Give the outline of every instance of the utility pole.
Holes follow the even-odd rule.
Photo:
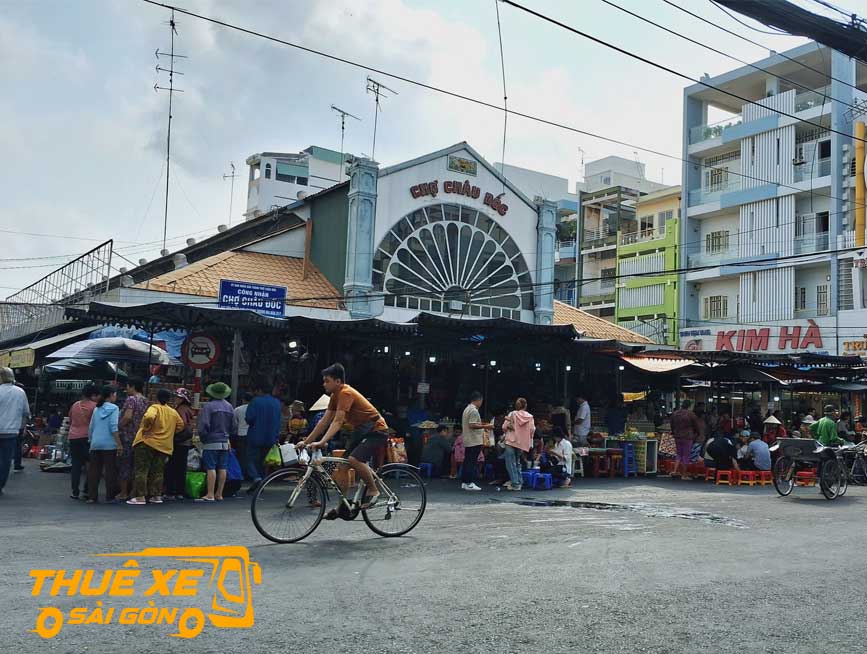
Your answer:
[[[231,228],[232,218],[233,205],[234,187],[234,179],[238,176],[236,173],[236,169],[234,163],[230,161],[231,174],[223,174],[222,176],[224,180],[228,178],[231,182],[229,213],[228,223]]]
[[[169,196],[170,168],[171,136],[172,110],[173,94],[184,90],[174,87],[174,75],[183,75],[183,73],[175,70],[175,59],[186,58],[186,56],[174,54],[174,43],[177,32],[173,9],[168,23],[170,30],[171,44],[169,53],[163,52],[158,49],[154,52],[158,62],[156,67],[157,75],[161,72],[167,72],[169,81],[168,87],[159,86],[159,82],[155,83],[154,88],[155,92],[167,91],[169,96],[168,109],[168,120],[166,150],[166,182],[163,239],[162,251],[166,251],[166,242]],[[162,68],[159,63],[161,57],[167,57],[169,61],[169,68]]]
[[[330,109],[340,114],[341,126],[340,149],[341,157],[340,170],[338,182],[342,182],[342,177],[344,172],[345,160],[344,144],[345,128],[345,121],[348,116],[356,120],[361,121],[361,119],[354,115],[332,104]]]
[[[381,110],[381,105],[380,100],[390,97],[382,91],[388,91],[398,96],[397,92],[381,83],[368,76],[366,80],[367,84],[366,91],[374,95],[375,99],[375,117],[372,149],[370,158],[374,160],[375,154],[376,137],[378,120],[378,114]]]

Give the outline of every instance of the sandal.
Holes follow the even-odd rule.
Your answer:
[[[144,505],[148,503],[144,500],[140,500],[135,498],[130,498],[125,501],[126,504],[131,505]]]
[[[214,498],[201,497],[194,500],[196,502],[205,502],[212,503],[216,501]]]

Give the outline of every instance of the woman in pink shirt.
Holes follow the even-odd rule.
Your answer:
[[[99,394],[97,388],[94,384],[89,384],[82,390],[82,398],[71,406],[68,416],[70,421],[69,426],[68,438],[71,460],[71,477],[72,499],[79,499],[79,490],[82,470],[85,466],[88,460],[89,443],[88,438],[89,427],[92,415],[96,406],[96,399]],[[86,478],[84,496],[88,500],[88,488]]]

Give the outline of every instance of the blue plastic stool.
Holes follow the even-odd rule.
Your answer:
[[[431,478],[433,473],[433,463],[420,463],[420,469],[421,473],[426,477]]]
[[[494,480],[494,468],[493,464],[485,464],[484,471],[484,478],[488,480]]]
[[[532,471],[525,471],[521,473],[522,479],[522,485],[527,486],[531,488],[535,488],[535,482],[536,478],[539,473]]]
[[[539,488],[541,482],[544,489],[549,490],[553,488],[553,478],[552,474],[548,473],[538,473],[533,481],[533,488],[535,489]]]
[[[635,445],[632,443],[623,443],[622,446],[624,451],[622,468],[623,466],[623,474],[624,478],[628,478],[631,475],[638,476],[638,466],[635,451]]]

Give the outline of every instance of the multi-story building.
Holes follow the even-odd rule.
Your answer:
[[[617,323],[650,338],[658,344],[678,345],[678,275],[679,259],[678,254],[681,207],[681,187],[674,186],[641,196],[637,201],[634,217],[623,220],[620,226],[616,253],[617,265],[616,301],[615,306]]]
[[[595,315],[615,322],[618,231],[621,225],[635,220],[635,205],[640,196],[666,187],[662,184],[646,180],[644,163],[614,156],[587,163],[585,170],[585,181],[578,184],[578,207],[576,227],[577,247],[573,259],[568,259],[568,248],[560,248],[560,266],[557,277],[561,282],[561,292],[573,292],[576,306]]]
[[[249,171],[247,207],[244,219],[249,220],[269,212],[276,207],[282,207],[301,199],[306,195],[318,192],[348,179],[345,168],[349,155],[318,146],[311,146],[298,153],[263,152],[252,155],[246,159]]]
[[[753,351],[839,351],[845,312],[865,306],[861,296],[853,297],[853,280],[860,289],[860,278],[853,274],[854,245],[864,244],[864,224],[856,225],[854,206],[855,173],[855,143],[850,136],[863,115],[858,103],[867,101],[867,66],[826,47],[811,43],[718,76],[684,89],[683,180],[680,264],[691,269],[682,276],[680,346],[686,349]]]

